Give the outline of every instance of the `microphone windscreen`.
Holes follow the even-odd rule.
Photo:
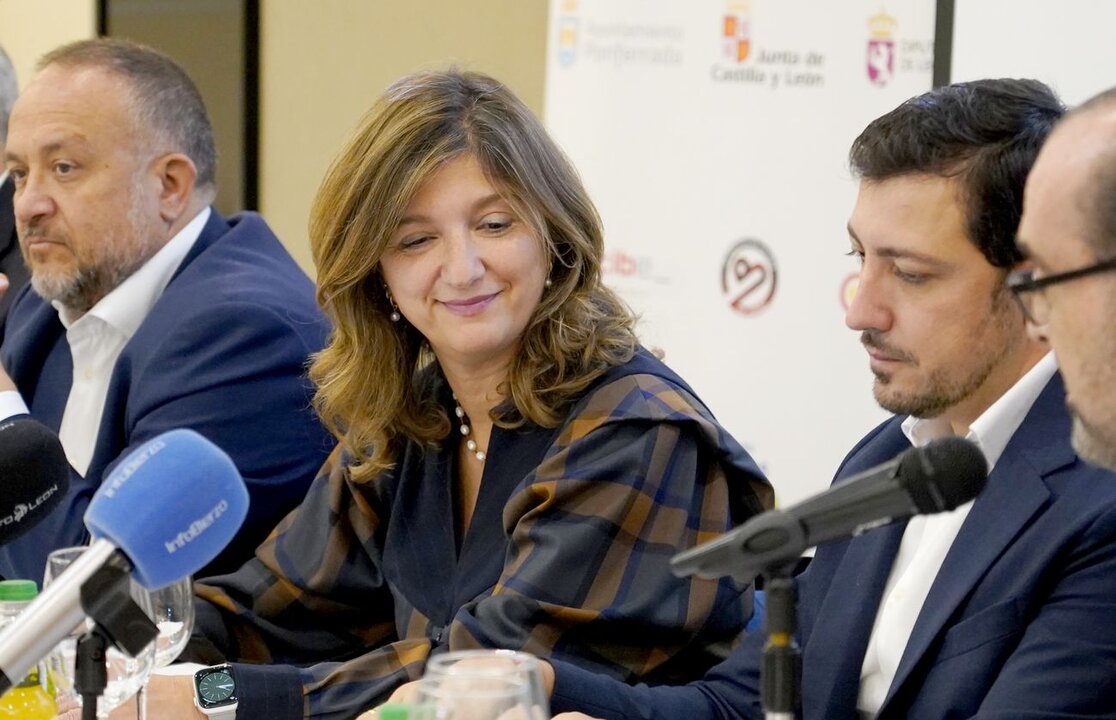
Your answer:
[[[19,418],[0,422],[0,481],[3,485],[3,491],[0,495],[0,545],[11,542],[30,530],[48,515],[62,500],[70,486],[70,466],[64,451],[55,433],[45,426],[29,418]]]
[[[195,573],[209,563],[232,539],[243,522],[248,508],[248,494],[240,474],[227,454],[195,431],[180,428],[160,435],[134,450],[119,463],[102,483],[87,509],[84,522],[94,537],[107,539],[123,551],[135,567],[133,577],[147,588],[159,588]]]
[[[919,512],[926,514],[951,510],[975,498],[984,487],[988,472],[987,462],[981,450],[972,442],[956,436],[947,436],[930,442],[926,446],[907,451],[901,461],[898,475],[905,486]]]

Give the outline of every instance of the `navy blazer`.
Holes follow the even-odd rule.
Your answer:
[[[121,354],[113,370],[92,459],[85,478],[71,472],[71,488],[59,507],[29,533],[0,549],[0,576],[41,579],[47,553],[54,548],[85,543],[88,537],[81,519],[90,499],[115,462],[133,448],[166,431],[180,427],[193,428],[230,454],[248,484],[251,502],[248,517],[234,541],[200,575],[231,571],[244,562],[280,519],[298,504],[333,444],[310,407],[312,390],[305,371],[308,356],[323,347],[329,326],[315,303],[313,285],[259,216],[249,212],[226,220],[213,211],[191,251]],[[72,380],[72,356],[56,311],[27,287],[13,305],[0,358],[29,406],[32,417],[58,431]]]
[[[930,590],[907,645],[889,694],[877,716],[882,720],[936,720],[979,717],[988,720],[1116,717],[1116,476],[1078,460],[1069,442],[1071,421],[1065,406],[1063,381],[1056,375],[1047,385],[1008,444],[956,538]],[[803,717],[812,720],[855,720],[862,663],[879,603],[906,525],[901,523],[820,548],[809,568],[798,580],[800,639],[803,649]],[[760,718],[759,667],[764,636],[758,632],[700,681],[678,688],[614,687],[574,667],[558,666],[554,711],[577,707],[605,718]],[[898,416],[879,426],[853,449],[838,472],[840,479],[887,461],[909,447]]]

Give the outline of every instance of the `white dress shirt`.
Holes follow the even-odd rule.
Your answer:
[[[914,626],[933,583],[972,506],[972,500],[950,512],[915,516],[909,520],[882,596],[863,662],[857,706],[862,718],[874,718],[886,698]],[[1053,353],[1049,353],[973,422],[966,438],[979,446],[991,470],[1042,390],[1058,368]],[[901,428],[914,447],[922,447],[934,439],[951,433],[948,421],[939,418],[919,419],[907,417]]]
[[[84,476],[92,459],[112,373],[120,353],[142,323],[195,243],[210,215],[210,208],[205,208],[138,269],[93,306],[87,313],[75,319],[57,302],[52,303],[65,329],[73,366],[73,380],[59,429],[59,437],[71,465],[78,473]],[[19,392],[0,393],[0,418],[29,412]]]

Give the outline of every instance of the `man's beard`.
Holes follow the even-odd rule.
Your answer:
[[[31,269],[31,284],[34,291],[48,302],[57,302],[77,316],[87,312],[106,295],[118,286],[147,261],[157,248],[153,225],[144,214],[141,202],[140,188],[132,189],[132,201],[125,223],[114,238],[105,240],[105,249],[93,262],[84,264],[78,259],[77,267],[68,273],[52,271],[46,268],[36,270],[30,258],[24,255],[25,262]],[[32,237],[46,233],[32,226],[27,229],[27,236]],[[75,246],[64,238],[73,253]]]
[[[898,415],[908,415],[918,418],[934,418],[966,399],[982,386],[1014,345],[1005,341],[1001,346],[990,348],[988,354],[980,358],[980,364],[963,376],[954,376],[950,367],[939,368],[927,374],[921,388],[902,394],[886,392],[891,380],[890,373],[874,371],[876,378],[873,388],[874,397],[881,408]],[[997,288],[991,300],[990,321],[983,326],[992,329],[996,336],[1008,337],[1012,321],[1011,306],[1012,300],[1005,289]],[[920,365],[917,358],[899,349],[888,346],[876,331],[869,330],[862,332],[861,341],[866,347],[875,348],[916,368]],[[972,344],[973,352],[978,353],[986,346],[980,337],[974,337]]]
[[[917,392],[902,394],[888,394],[883,391],[890,379],[882,374],[876,374],[876,382],[873,389],[876,401],[884,409],[896,415],[909,415],[919,418],[931,418],[936,417],[965,399],[982,386],[994,369],[1001,357],[990,358],[975,371],[963,377],[950,377],[947,370],[941,369],[933,372],[926,378],[924,387]]]
[[[79,267],[69,275],[38,273],[32,273],[31,284],[35,292],[48,302],[58,302],[70,311],[77,314],[83,314],[93,307],[96,303],[131,274],[135,268],[118,265],[108,267],[106,263],[100,263],[95,267]]]

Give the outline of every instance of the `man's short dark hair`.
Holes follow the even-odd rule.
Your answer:
[[[180,66],[167,56],[149,47],[118,39],[98,38],[71,43],[58,48],[45,55],[38,64],[40,70],[53,66],[72,68],[94,67],[118,74],[130,83],[134,111],[138,122],[161,140],[170,144],[169,150],[185,153],[197,167],[197,185],[214,187],[217,160],[212,128],[201,97],[194,83]]]
[[[1023,79],[995,79],[959,83],[938,88],[909,100],[869,124],[852,145],[849,156],[853,172],[864,180],[879,181],[910,174],[925,174],[957,178],[965,202],[968,236],[993,266],[1007,268],[1024,259],[1014,240],[1022,211],[1024,182],[1045,139],[1066,109],[1053,91],[1040,81]]]

